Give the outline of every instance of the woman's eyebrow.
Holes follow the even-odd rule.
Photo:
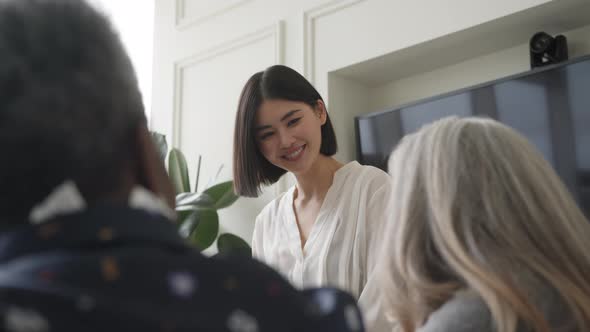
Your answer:
[[[287,119],[297,113],[301,111],[300,109],[295,109],[290,111],[281,118],[281,122],[285,121]]]
[[[282,122],[286,120],[295,114],[301,111],[300,109],[296,109],[290,111],[283,116],[280,121]],[[261,125],[263,126],[256,127],[255,130],[256,132],[260,132],[259,131],[272,128],[272,126],[270,125]]]

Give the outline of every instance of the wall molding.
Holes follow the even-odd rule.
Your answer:
[[[282,64],[284,61],[284,51],[283,22],[279,21],[272,25],[229,41],[207,50],[198,52],[186,58],[175,61],[173,68],[174,72],[172,126],[172,146],[178,148],[180,147],[182,116],[182,110],[184,73],[187,68],[209,60],[223,54],[228,53],[268,38],[273,38],[275,45],[274,49],[275,57],[275,64]]]
[[[252,0],[233,0],[228,4],[214,10],[197,15],[186,17],[186,0],[175,0],[175,22],[177,30],[183,30],[191,26],[200,24],[214,17],[221,15],[234,9]]]
[[[333,0],[303,12],[303,25],[304,29],[303,36],[303,48],[304,76],[313,84],[315,81],[315,35],[316,33],[315,28],[316,20],[322,17],[328,16],[342,10],[350,7],[365,0]]]

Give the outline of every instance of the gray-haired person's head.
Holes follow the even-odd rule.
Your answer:
[[[431,314],[456,295],[457,290],[474,290],[485,303],[493,319],[490,323],[499,332],[561,330],[553,324],[568,322],[568,330],[590,331],[590,285],[588,278],[590,267],[590,224],[553,168],[527,139],[510,127],[491,119],[450,117],[439,120],[403,138],[390,157],[389,168],[393,181],[393,198],[390,208],[395,223],[388,224],[382,251],[382,288],[386,306],[404,331],[413,331],[425,323]],[[560,322],[549,316],[550,312],[562,312]]]
[[[67,180],[74,180],[87,201],[98,199],[117,189],[124,176],[125,164],[133,160],[133,136],[137,127],[145,124],[143,105],[132,65],[117,35],[105,17],[83,0],[1,0],[0,5],[0,142],[2,158],[0,167],[0,224],[13,220],[22,220],[33,206],[43,199],[58,185]]]

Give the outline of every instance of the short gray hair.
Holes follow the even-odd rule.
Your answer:
[[[56,186],[67,179],[73,179],[87,198],[100,197],[116,189],[120,183],[123,167],[131,159],[133,134],[138,125],[146,122],[141,97],[133,68],[119,38],[107,19],[83,0],[2,0],[0,4],[0,139],[2,158],[0,165],[0,218],[22,221],[32,206],[44,198]]]

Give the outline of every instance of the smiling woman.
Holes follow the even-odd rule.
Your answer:
[[[256,141],[262,155],[273,165],[296,174],[302,174],[310,170],[314,161],[313,157],[320,153],[322,140],[320,128],[327,122],[327,114],[322,101],[318,101],[315,109],[305,103],[282,100],[266,100],[261,105],[256,117]]]
[[[126,50],[130,57],[137,76],[140,90],[142,94],[146,117],[150,120],[151,104],[152,78],[153,54],[153,46],[154,16],[155,0],[90,0],[89,2],[107,15],[118,32]]]
[[[383,314],[381,300],[375,281],[376,255],[382,226],[390,222],[388,207],[391,188],[389,175],[378,169],[353,162],[344,165],[332,157],[337,151],[336,137],[324,101],[315,88],[302,76],[291,68],[277,65],[253,75],[247,82],[241,94],[235,123],[233,164],[235,191],[243,196],[257,196],[262,185],[275,183],[284,173],[290,172],[296,177],[296,185],[267,205],[257,218],[252,243],[253,255],[281,272],[294,284],[300,288],[325,285],[337,286],[351,293],[360,303],[369,331],[390,331],[393,327]]]

